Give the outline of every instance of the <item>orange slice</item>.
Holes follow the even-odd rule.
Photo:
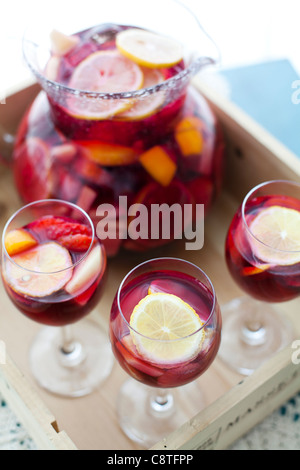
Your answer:
[[[9,256],[13,256],[31,248],[38,244],[35,239],[30,233],[23,229],[16,229],[9,231],[5,237],[5,247],[7,252]]]
[[[170,67],[180,62],[183,57],[183,48],[178,42],[170,38],[145,30],[134,28],[130,28],[119,32],[116,36],[116,45],[120,52],[136,63],[140,65],[152,68],[165,67]]]
[[[143,73],[139,66],[115,50],[107,50],[93,53],[80,63],[74,71],[69,83],[69,87],[82,91],[100,93],[120,93],[134,91],[140,89],[143,84]],[[126,110],[132,105],[132,100],[128,99],[113,98],[109,99],[96,98],[84,99],[75,96],[68,99],[68,108],[72,115],[82,119],[104,119]]]
[[[127,110],[119,114],[118,113],[118,118],[131,119],[137,120],[138,119],[143,119],[151,115],[158,110],[158,109],[164,103],[165,97],[164,91],[161,90],[149,95],[142,96],[136,99],[131,107]],[[149,88],[154,86],[164,81],[164,77],[160,71],[156,69],[151,69],[144,67],[142,69],[144,75],[144,79],[143,88]]]
[[[261,260],[269,264],[285,266],[295,264],[300,262],[300,212],[294,209],[280,206],[271,206],[260,211],[250,224],[250,229],[256,240],[251,240],[252,248],[255,255]]]
[[[16,293],[39,298],[48,296],[58,291],[63,288],[72,276],[72,259],[67,249],[54,242],[44,243],[12,257],[13,261],[6,260],[4,272],[7,282]]]
[[[160,364],[162,363],[171,364],[178,363],[192,359],[198,353],[205,335],[202,322],[193,308],[179,297],[172,294],[162,293],[157,293],[148,295],[140,301],[133,311],[130,318],[131,333],[132,339],[139,353],[152,362]]]
[[[127,165],[133,163],[137,160],[137,155],[135,151],[130,147],[118,145],[111,144],[103,142],[95,141],[77,141],[76,143],[81,149],[86,157],[96,163],[103,166],[110,166]]]
[[[202,132],[203,124],[201,120],[193,116],[191,117],[186,117],[179,122],[175,129],[175,139],[180,148],[181,152],[184,157],[188,157],[192,155],[196,155],[201,153],[203,149],[203,141]]]
[[[160,146],[154,146],[147,151],[141,154],[139,160],[144,167],[151,176],[158,182],[163,186],[169,186],[175,175],[177,168],[176,164],[165,150]]]
[[[242,272],[244,276],[250,276],[260,274],[270,269],[271,265],[269,264],[264,264],[266,265],[254,266],[248,266],[243,268]]]

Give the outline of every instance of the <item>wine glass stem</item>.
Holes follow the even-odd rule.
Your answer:
[[[62,340],[60,348],[60,361],[63,366],[72,368],[77,366],[83,362],[86,356],[86,355],[81,343],[76,339],[74,339],[72,325],[68,325],[61,328],[61,336]]]
[[[161,414],[162,413],[166,413],[172,411],[174,403],[173,396],[173,395],[169,389],[158,389],[155,393],[151,398],[151,408],[152,412]]]
[[[62,332],[61,330],[62,338],[62,344],[61,349],[62,353],[67,355],[73,353],[76,346],[74,341],[73,338],[72,331],[72,327],[69,325],[62,327]]]
[[[242,340],[247,344],[251,346],[258,346],[264,344],[266,339],[266,329],[264,325],[263,316],[259,310],[258,312],[256,308],[252,313],[247,319],[242,329]]]

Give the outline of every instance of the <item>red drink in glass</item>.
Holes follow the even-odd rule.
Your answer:
[[[261,183],[248,192],[233,218],[228,231],[225,247],[228,269],[239,287],[250,295],[234,299],[221,308],[224,316],[222,345],[220,351],[220,357],[231,367],[243,374],[249,375],[274,354],[291,343],[294,338],[294,326],[280,311],[280,306],[274,305],[297,298],[300,294],[300,185],[294,181],[275,180]]]
[[[19,311],[35,322],[45,325],[35,338],[30,350],[30,364],[32,372],[38,383],[48,391],[64,396],[80,396],[88,394],[109,375],[113,362],[110,345],[106,334],[97,323],[85,318],[98,304],[101,296],[106,268],[106,256],[104,248],[96,237],[94,227],[90,218],[82,209],[71,203],[58,200],[41,200],[22,207],[8,221],[4,229],[2,240],[2,263],[1,267],[3,283],[10,300]]]
[[[177,387],[190,382],[203,373],[210,366],[216,355],[220,344],[220,328],[216,331],[212,338],[209,333],[212,326],[209,321],[213,299],[213,293],[203,284],[193,277],[173,271],[157,271],[150,274],[141,275],[124,288],[121,299],[122,313],[118,309],[117,299],[115,300],[112,309],[110,328],[110,332],[113,350],[118,361],[125,371],[134,378],[150,386],[163,387]],[[204,328],[206,339],[194,356],[187,359],[170,364],[161,364],[150,361],[138,352],[130,333],[124,326],[124,317],[128,324],[134,308],[149,292],[156,293],[162,292],[178,296],[195,310],[202,324],[208,322],[208,326]]]
[[[214,289],[209,279],[200,268],[183,260],[172,258],[160,258],[148,261],[136,267],[123,279],[112,305],[110,321],[110,335],[113,351],[120,365],[131,377],[121,388],[117,404],[121,427],[130,438],[141,444],[149,446],[163,437],[195,414],[201,406],[201,392],[197,385],[191,386],[193,381],[206,371],[216,357],[220,344],[222,320]],[[174,389],[186,384],[191,384],[187,387]]]
[[[27,225],[14,230],[32,237],[38,243],[31,248],[11,257],[12,262],[6,258],[2,271],[2,276],[5,288],[14,305],[24,314],[36,322],[51,326],[64,326],[78,321],[93,310],[101,298],[102,283],[106,269],[106,259],[104,250],[97,239],[93,241],[91,228],[70,218],[54,216],[46,216],[31,222]],[[13,262],[17,263],[22,268],[22,259],[28,266],[28,257],[32,254],[33,260],[37,259],[39,255],[44,256],[49,249],[52,256],[57,256],[64,252],[66,256],[65,276],[61,275],[57,286],[54,285],[52,293],[51,286],[44,297],[37,289],[34,293],[31,288],[26,291],[26,283],[31,284],[33,279],[36,278],[36,285],[40,283],[43,290],[48,281],[47,275],[28,272],[27,274],[20,269],[14,269]],[[52,279],[54,275],[49,274],[48,278],[52,285]],[[15,275],[25,279],[22,284]],[[88,272],[83,273],[84,263]],[[97,262],[94,267],[93,257]],[[18,284],[22,288],[18,292]],[[89,273],[89,264],[92,268]]]
[[[255,246],[259,243],[252,238],[244,227],[244,220],[240,211],[238,211],[233,220],[229,229],[226,245],[226,258],[229,270],[234,279],[241,287],[244,290],[252,296],[260,300],[271,302],[280,302],[290,300],[300,295],[300,261],[295,263],[286,265],[264,260],[259,258],[255,251]],[[251,223],[263,210],[273,207],[280,207],[293,209],[298,212],[300,218],[300,200],[289,196],[269,195],[256,198],[248,202],[245,217],[247,225],[251,228]]]

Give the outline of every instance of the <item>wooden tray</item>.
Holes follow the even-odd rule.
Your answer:
[[[212,279],[220,305],[242,294],[228,273],[224,258],[224,245],[227,228],[234,213],[247,191],[256,184],[268,179],[283,178],[300,181],[300,160],[240,110],[208,88],[197,78],[195,84],[209,100],[224,127],[228,148],[225,183],[223,193],[205,221],[205,239],[204,248],[197,252],[184,250],[184,245],[182,241],[146,254],[123,253],[116,259],[110,260],[107,286],[103,297],[92,317],[102,325],[107,325],[113,297],[123,276],[135,265],[147,259],[158,256],[171,256],[182,257],[202,267]],[[8,354],[12,359],[0,367],[0,392],[4,393],[9,403],[32,435],[39,448],[102,449],[118,450],[139,448],[122,433],[117,423],[116,408],[118,390],[127,376],[116,362],[111,375],[99,389],[87,397],[72,399],[66,399],[54,396],[37,387],[32,378],[28,362],[28,349],[40,326],[32,322],[16,311],[0,285],[1,308],[0,323],[0,340],[5,341]],[[206,401],[206,407],[188,423],[153,448],[158,449],[224,449],[294,394],[300,387],[300,368],[294,365],[291,360],[293,350],[289,347],[277,355],[249,378],[244,378],[228,369],[218,358],[212,366],[198,381]],[[0,124],[10,132],[14,132],[25,109],[37,92],[39,87],[32,85],[7,97],[6,104],[0,106]],[[22,205],[15,190],[10,170],[2,167],[0,177],[0,224],[2,229],[8,217]],[[281,304],[282,312],[291,319],[300,339],[300,320],[296,301]]]

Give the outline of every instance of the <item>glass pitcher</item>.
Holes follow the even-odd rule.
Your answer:
[[[102,240],[110,257],[116,255],[121,247],[131,250],[144,251],[165,244],[176,237],[176,227],[171,226],[170,237],[128,236],[128,219],[119,197],[126,197],[126,208],[142,203],[148,209],[154,204],[204,205],[207,211],[218,194],[222,183],[224,146],[222,131],[210,107],[202,95],[191,85],[191,80],[201,69],[218,61],[218,52],[213,42],[205,33],[193,13],[176,0],[152,0],[147,13],[137,0],[110,0],[101,9],[98,3],[88,0],[81,12],[61,12],[52,25],[49,18],[36,22],[25,32],[23,47],[25,60],[41,86],[41,90],[24,117],[18,131],[13,154],[14,179],[18,191],[25,204],[38,199],[55,198],[75,203],[88,212],[95,224],[99,221],[99,205],[115,209],[108,217],[115,217],[114,230],[108,219]],[[135,33],[142,31],[153,32],[160,45],[156,51],[159,56],[166,41],[181,48],[182,55],[166,63],[146,59],[142,53],[142,62],[127,57],[130,51],[125,43],[125,55],[120,52],[120,33],[129,29]],[[108,88],[101,88],[99,75],[110,74]],[[192,217],[197,217],[197,211],[193,211]]]

